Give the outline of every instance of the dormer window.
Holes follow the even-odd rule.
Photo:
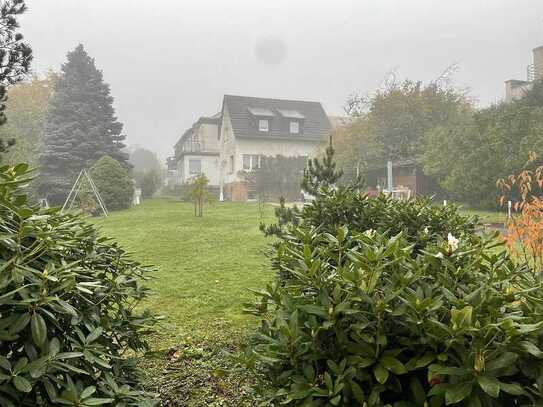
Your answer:
[[[270,121],[275,117],[275,113],[271,110],[267,108],[257,107],[249,107],[248,109],[249,113],[254,117],[255,122],[254,122],[257,127],[259,132],[266,133],[270,133],[270,125],[271,125]]]
[[[300,126],[298,121],[290,121],[290,134],[299,134],[300,130]]]
[[[269,132],[269,120],[267,119],[259,119],[258,122],[258,127],[260,132]]]

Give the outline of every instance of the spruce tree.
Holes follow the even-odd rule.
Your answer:
[[[129,208],[132,203],[134,195],[134,184],[126,169],[120,163],[108,156],[102,156],[93,166],[90,171],[93,180],[108,211],[124,209]]]
[[[324,157],[320,160],[317,158],[310,159],[304,173],[304,177],[302,183],[302,189],[307,192],[313,195],[317,195],[322,187],[328,188],[333,186],[343,175],[343,170],[336,170],[336,163],[334,159],[335,150],[334,150],[332,142],[332,136],[330,136],[329,143],[325,151]]]
[[[89,56],[81,44],[67,54],[67,62],[62,66],[61,75],[55,87],[55,92],[51,99],[46,124],[44,150],[40,157],[41,174],[38,191],[41,196],[46,196],[52,204],[60,204],[67,195],[72,183],[81,169],[90,167],[102,157],[108,155],[128,168],[128,157],[122,150],[125,136],[121,134],[123,125],[116,118],[109,86],[104,82],[102,72],[96,68],[94,59]]]
[[[334,157],[335,152],[332,141],[332,135],[330,135],[329,142],[322,159],[316,158],[308,160],[307,167],[304,171],[304,176],[301,185],[302,189],[312,195],[317,199],[322,195],[326,195],[330,193],[330,189],[337,183],[343,175],[343,171],[336,168],[336,163]],[[284,197],[281,197],[279,207],[275,209],[275,214],[277,219],[277,223],[267,225],[261,221],[260,226],[260,230],[267,236],[283,237],[286,225],[298,225],[303,212],[297,206],[287,207]],[[361,180],[357,178],[352,185],[357,187],[361,185]]]
[[[12,85],[24,79],[29,70],[32,59],[32,53],[31,49],[23,40],[22,34],[15,32],[19,25],[16,18],[27,10],[24,0],[0,0],[0,126],[6,122],[6,117],[5,113],[7,97],[7,88]],[[14,140],[9,138],[0,137],[0,153],[4,152],[14,144]]]

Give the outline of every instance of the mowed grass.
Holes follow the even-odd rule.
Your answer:
[[[133,254],[134,258],[157,269],[148,285],[154,293],[147,305],[150,309],[166,318],[164,327],[158,336],[158,345],[163,348],[177,344],[185,337],[212,337],[254,326],[256,319],[242,312],[243,304],[253,298],[248,288],[261,288],[271,280],[273,273],[269,268],[264,252],[269,242],[257,228],[261,217],[257,203],[216,203],[205,206],[203,218],[194,217],[193,204],[171,200],[159,199],[146,201],[136,207],[123,211],[111,213],[108,217],[95,220],[104,235],[112,237]],[[273,219],[272,208],[265,206],[263,215],[266,222]]]

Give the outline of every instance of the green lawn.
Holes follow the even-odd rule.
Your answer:
[[[260,217],[258,205],[249,203],[217,203],[204,207],[204,218],[195,218],[192,204],[169,200],[151,200],[129,210],[111,213],[109,217],[92,220],[106,236],[113,237],[139,261],[155,266],[154,279],[147,284],[155,293],[146,306],[167,318],[152,342],[154,352],[150,352],[142,363],[147,372],[150,389],[160,393],[163,400],[173,406],[231,406],[254,405],[248,390],[243,390],[252,379],[248,372],[233,370],[235,363],[222,352],[237,353],[254,330],[258,320],[242,312],[243,304],[253,298],[248,288],[262,288],[273,278],[264,251],[269,242],[258,229]],[[265,207],[264,219],[268,222],[273,219],[272,207]],[[182,357],[172,361],[168,355],[177,349]],[[218,379],[215,372],[227,370]]]
[[[253,298],[248,289],[264,287],[274,277],[264,253],[269,242],[258,229],[260,216],[258,204],[246,203],[216,203],[205,208],[203,218],[194,217],[192,204],[163,199],[146,201],[141,205],[124,211],[110,213],[110,217],[93,219],[105,235],[112,237],[133,253],[134,258],[157,269],[148,285],[155,293],[145,306],[166,318],[155,337],[151,338],[153,351],[148,353],[141,363],[147,374],[148,389],[160,393],[163,403],[172,406],[252,406],[256,404],[249,389],[255,378],[224,351],[238,355],[258,322],[255,318],[242,312],[243,304]],[[464,210],[465,213],[479,215],[485,223],[500,223],[505,219],[504,213]],[[266,222],[273,221],[273,208],[267,205],[263,215]],[[172,359],[171,354],[180,355]]]
[[[270,281],[272,275],[263,252],[267,243],[266,239],[258,229],[260,216],[257,204],[243,203],[215,203],[204,208],[204,218],[195,218],[192,204],[168,200],[151,200],[129,210],[111,213],[109,217],[96,220],[103,233],[116,239],[128,250],[133,252],[133,257],[141,262],[155,266],[154,279],[147,285],[155,292],[149,304],[151,309],[167,318],[167,322],[176,327],[174,332],[170,332],[163,339],[166,344],[175,339],[172,335],[208,335],[210,325],[229,328],[242,328],[253,322],[252,318],[242,313],[242,304],[253,297],[248,288],[260,288]],[[272,219],[272,208],[266,208],[265,216],[267,221]]]
[[[166,317],[167,334],[160,336],[158,346],[165,347],[174,345],[187,336],[206,337],[232,330],[241,330],[249,326],[254,326],[255,320],[242,312],[244,302],[253,298],[248,288],[261,288],[273,277],[263,252],[269,242],[258,229],[260,215],[257,203],[215,203],[206,207],[203,218],[194,217],[192,204],[163,199],[146,201],[142,205],[123,211],[111,213],[109,217],[94,220],[105,235],[113,237],[129,250],[137,260],[156,267],[153,280],[148,284],[155,294],[148,305],[152,310]],[[505,214],[500,212],[480,211],[465,209],[463,213],[478,215],[486,223],[499,223],[505,221]],[[273,219],[272,208],[267,206],[263,215],[267,223]]]

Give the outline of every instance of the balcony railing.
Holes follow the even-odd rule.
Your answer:
[[[527,66],[527,81],[530,82],[534,81],[536,78],[537,74],[534,63]]]
[[[181,148],[180,148],[176,150],[176,154],[177,156],[182,154],[193,153],[218,153],[219,151],[218,147],[209,147],[202,143],[189,143],[182,145]]]

